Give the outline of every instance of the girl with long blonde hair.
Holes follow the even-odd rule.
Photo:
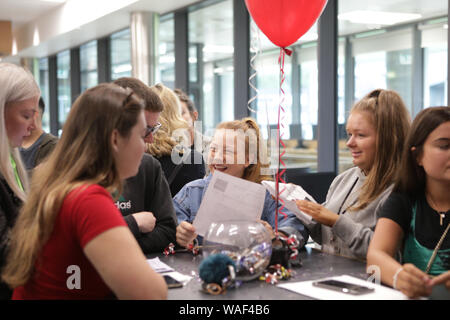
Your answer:
[[[205,192],[216,170],[233,176],[257,183],[271,178],[266,171],[268,164],[259,128],[255,120],[251,118],[221,123],[216,128],[210,147],[208,163],[211,174],[206,178],[193,181],[185,186],[174,198],[174,204],[179,224],[177,228],[177,244],[187,248],[197,237],[196,231],[192,223],[196,215]],[[278,215],[278,230],[286,235],[295,235],[299,241],[299,248],[303,246],[308,238],[308,232],[301,222],[296,218],[295,214],[284,208],[283,212],[287,215]],[[276,208],[280,207],[267,190],[260,222],[272,233],[275,226]]]
[[[147,298],[160,299],[166,297],[166,286],[163,279],[149,267],[143,254],[111,198],[111,194],[120,194],[123,180],[136,174],[144,151],[144,139],[146,128],[142,102],[133,96],[132,92],[111,84],[102,84],[87,90],[74,102],[64,127],[61,138],[52,154],[34,173],[29,197],[21,211],[12,232],[8,259],[1,278],[14,289],[13,299],[102,299],[113,295],[124,299]]]
[[[147,144],[147,152],[160,161],[161,165],[169,184],[172,196],[173,196],[186,184],[194,180],[204,177],[205,173],[204,161],[202,155],[191,146],[190,138],[189,125],[181,116],[181,104],[177,95],[169,88],[161,84],[157,84],[151,87],[159,96],[163,103],[164,108],[160,115],[160,120],[161,126],[154,136],[154,142],[151,144]]]
[[[26,199],[28,188],[28,181],[26,171],[20,157],[19,148],[26,137],[36,128],[35,115],[38,111],[38,103],[40,91],[31,73],[23,68],[13,64],[5,63],[0,63],[0,178],[0,273],[6,259],[5,254],[9,240],[10,231],[15,222],[19,208]],[[0,300],[10,299],[12,292],[6,284],[0,281]]]
[[[395,91],[378,89],[372,91],[354,105],[347,121],[347,128],[348,137],[347,146],[350,150],[353,158],[354,167],[342,173],[334,179],[329,189],[325,203],[321,205],[303,200],[296,201],[299,209],[313,217],[313,222],[307,226],[311,233],[313,240],[321,244],[323,251],[365,260],[369,244],[377,221],[376,210],[391,192],[395,174],[399,170],[402,149],[410,126],[410,116],[400,96]]]

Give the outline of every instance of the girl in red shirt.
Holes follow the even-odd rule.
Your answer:
[[[7,262],[2,275],[3,280],[14,288],[13,299],[102,299],[114,296],[120,299],[165,299],[167,294],[167,287],[162,277],[150,268],[140,248],[113,202],[111,194],[120,194],[123,180],[136,174],[144,151],[144,139],[146,127],[142,103],[130,91],[113,84],[102,84],[85,91],[74,103],[64,126],[62,135],[53,153],[34,173],[29,197],[21,211],[12,232]]]

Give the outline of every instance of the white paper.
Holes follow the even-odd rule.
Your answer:
[[[164,273],[164,275],[168,275],[185,285],[194,277],[186,275],[176,271],[172,268],[160,260],[159,257],[157,257],[152,259],[147,259],[147,261],[154,271],[158,273]]]
[[[322,279],[307,281],[278,284],[277,287],[285,289],[320,300],[406,300],[409,298],[399,291],[387,287],[363,280],[347,275],[338,276]],[[373,288],[375,289],[373,292],[361,295],[353,295],[314,286],[311,284],[315,281],[327,280],[330,279],[342,281]]]
[[[232,220],[246,220],[253,221],[260,220],[264,204],[266,190],[262,185],[255,183],[229,175],[216,170],[213,175],[202,201],[197,214],[193,222],[193,224],[196,229],[197,234],[204,236],[213,222],[227,221]]]
[[[171,277],[180,282],[184,285],[185,285],[194,277],[186,275],[178,272],[176,271],[171,272],[165,273],[165,275],[171,276]]]
[[[312,196],[311,196],[301,187],[297,185],[288,183],[290,184],[279,183],[279,190],[280,194],[279,196],[284,202],[285,207],[296,215],[303,223],[307,224],[311,223],[312,217],[299,210],[294,200],[304,200],[306,199],[315,203],[317,203]],[[275,182],[271,181],[263,181],[262,183],[272,195],[272,196],[276,197],[276,189]]]
[[[147,259],[147,261],[154,271],[158,273],[161,273],[174,271],[175,270],[163,262],[159,261],[161,260],[157,257],[152,259]]]

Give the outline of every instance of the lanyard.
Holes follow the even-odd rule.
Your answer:
[[[349,190],[340,206],[337,215],[341,214],[341,212],[343,206],[347,200],[352,191],[357,183],[359,179],[358,176]],[[348,207],[342,212],[343,215],[346,212]]]
[[[14,171],[16,181],[19,187],[23,192],[24,190],[24,189],[19,176],[18,173],[16,163],[12,155],[10,155],[10,159],[12,167]]]

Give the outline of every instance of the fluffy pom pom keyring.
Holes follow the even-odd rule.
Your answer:
[[[203,286],[204,290],[213,295],[217,295],[225,292],[227,287],[228,287],[235,281],[236,267],[234,261],[228,256],[224,254],[219,253],[217,254],[213,254],[204,259],[201,263],[199,267],[199,274],[200,278],[204,281]]]

